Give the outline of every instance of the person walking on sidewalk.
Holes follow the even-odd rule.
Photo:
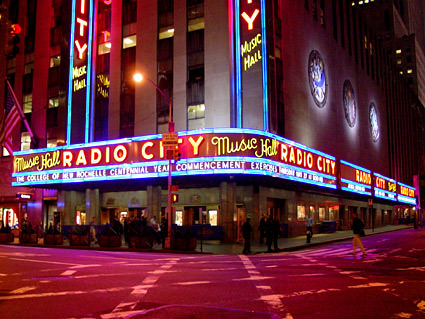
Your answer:
[[[355,211],[352,215],[353,218],[352,221],[353,239],[353,255],[355,255],[357,250],[357,245],[361,249],[363,258],[365,255],[366,257],[366,252],[361,241],[360,237],[365,235],[364,234],[364,224],[360,219]]]
[[[272,252],[271,245],[272,247],[273,239],[273,220],[271,216],[268,216],[265,227],[265,232],[267,248],[267,252]]]
[[[278,240],[280,232],[280,224],[279,219],[277,215],[278,214],[276,214],[273,220],[273,240],[274,250],[277,251],[279,250],[278,245]]]
[[[313,235],[313,219],[311,217],[307,217],[306,222],[306,242],[309,243]]]
[[[251,252],[251,238],[252,228],[250,222],[250,218],[246,218],[246,220],[242,227],[242,232],[244,240],[244,245],[243,254],[250,254]]]
[[[260,233],[260,244],[263,244],[264,242],[265,234],[266,222],[266,218],[264,214],[263,214],[261,219],[259,225],[258,229]]]

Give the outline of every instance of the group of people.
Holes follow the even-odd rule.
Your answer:
[[[274,251],[278,251],[278,240],[280,232],[280,223],[278,217],[267,216],[263,214],[263,215],[260,221],[258,229],[260,233],[260,244],[264,244],[264,239],[267,246],[267,252],[273,252],[272,247],[273,244]],[[250,218],[246,218],[246,220],[242,227],[242,232],[244,240],[244,245],[243,254],[251,254],[251,245],[252,227],[250,223]]]
[[[272,218],[272,216],[263,215],[260,221],[258,229],[260,233],[260,244],[264,244],[264,239],[266,239],[267,248],[267,252],[272,252],[272,243],[275,251],[278,251],[278,240],[280,232],[280,223],[278,217]],[[364,230],[365,225],[356,213],[352,213],[352,219],[353,243],[353,255],[357,254],[357,248],[360,248],[363,257],[366,256],[366,252],[360,238],[365,235]],[[242,232],[244,240],[243,254],[251,254],[251,247],[252,227],[250,223],[250,218],[246,218],[246,220],[242,227]],[[307,243],[309,243],[313,235],[313,226],[314,222],[312,218],[308,217],[306,220],[306,229]]]
[[[162,243],[163,248],[165,244],[165,239],[168,235],[168,224],[167,220],[163,217],[158,225],[156,216],[154,216],[149,220],[144,216],[139,216],[135,217],[133,216],[129,218],[125,217],[123,225],[115,216],[111,221],[110,225],[110,229],[115,233],[119,235],[124,235],[125,242],[131,247],[130,237],[134,236],[151,237],[153,241],[155,241],[158,243]]]

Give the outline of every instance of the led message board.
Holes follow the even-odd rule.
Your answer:
[[[67,131],[67,144],[83,143],[87,143],[89,138],[90,120],[90,104],[92,56],[93,12],[93,0],[72,0],[72,14],[71,21],[69,73],[68,96]]]
[[[267,58],[266,35],[265,0],[234,0],[235,27],[235,45],[236,81],[235,85],[236,91],[236,127],[247,127],[261,129],[268,131],[269,127],[268,110]],[[263,116],[263,121],[262,126],[259,126],[258,118]]]
[[[172,165],[172,176],[212,174],[250,174],[271,176],[336,189],[336,160],[332,156],[266,132],[247,129],[233,129],[229,128],[195,131],[179,132],[179,146],[182,159]],[[81,145],[64,146],[43,150],[15,152],[14,160],[13,186],[23,186],[56,184],[72,182],[103,181],[122,179],[160,177],[168,175],[168,161],[162,143],[161,134],[103,142],[99,142]]]
[[[408,203],[406,204],[416,205],[417,201],[416,202],[415,192],[415,188],[411,186],[398,182],[397,185],[397,198],[399,202]]]
[[[377,173],[373,173],[374,181],[374,196],[377,197],[394,201],[398,200],[397,199],[397,184],[395,180],[389,178],[384,176]]]
[[[371,171],[343,160],[340,160],[340,181],[341,189],[345,191],[353,192],[358,193],[364,195],[371,195],[372,185],[372,175]]]

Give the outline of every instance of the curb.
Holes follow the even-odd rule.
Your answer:
[[[109,251],[124,252],[139,252],[162,253],[186,254],[213,255],[238,255],[241,253],[218,253],[196,250],[192,251],[188,250],[158,249],[152,249],[117,247],[80,246],[62,245],[29,244],[13,243],[0,243],[0,245],[19,246],[27,247],[48,248],[73,249],[84,250]],[[348,236],[315,242],[307,243],[284,248],[280,248],[276,251],[270,253],[288,252],[306,249],[312,247],[334,243],[343,241],[352,240],[352,235]],[[412,226],[408,226],[408,227],[396,229],[385,230],[377,232],[367,233],[365,237],[386,233],[410,229],[415,228]],[[268,252],[260,251],[252,252],[252,255],[265,254],[269,254]]]

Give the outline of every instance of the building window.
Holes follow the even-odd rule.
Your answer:
[[[29,133],[27,132],[22,132],[21,135],[21,151],[28,150],[32,149],[31,148],[31,137]]]
[[[54,56],[50,57],[50,68],[59,67],[61,63],[61,56],[59,55]]]
[[[51,108],[55,108],[59,107],[59,97],[57,96],[55,97],[50,97],[49,100],[49,104],[48,108],[50,109]]]
[[[123,29],[122,34],[123,37],[122,48],[125,49],[133,47],[137,46],[136,45],[136,23],[133,23],[129,24],[123,25]]]
[[[7,157],[11,155],[10,154],[6,148],[4,147],[2,147],[2,155],[3,157]]]
[[[196,105],[192,105],[188,106],[188,115],[187,113],[188,120],[195,120],[205,118],[205,105],[203,104],[200,104]]]
[[[310,211],[310,215],[309,215],[315,222],[316,220],[316,207],[312,205],[310,205],[309,209]]]
[[[136,22],[137,18],[137,0],[125,0],[123,1],[122,12],[122,21],[123,25]]]
[[[304,221],[306,218],[305,206],[303,205],[297,205],[297,220],[300,221]]]
[[[209,224],[212,226],[217,226],[218,224],[218,214],[217,210],[209,210],[208,212]]]
[[[123,43],[122,45],[123,49],[131,48],[136,46],[136,35],[134,34],[123,38]]]
[[[319,207],[319,221],[321,221],[325,220],[326,215],[326,211],[325,207]]]
[[[175,29],[171,27],[164,27],[166,28],[161,28],[159,31],[159,37],[158,35],[159,40],[161,40],[171,38],[175,35],[174,34]]]
[[[24,66],[24,74],[31,74],[33,71],[34,67],[34,63],[32,62],[28,63],[27,62]]]
[[[337,218],[338,208],[336,207],[329,207],[328,212],[329,210],[329,216],[328,220],[336,220]]]
[[[52,148],[57,146],[58,145],[57,140],[58,139],[48,139],[47,142],[47,148]]]
[[[33,112],[32,111],[32,94],[28,94],[23,96],[23,111],[25,114]]]

